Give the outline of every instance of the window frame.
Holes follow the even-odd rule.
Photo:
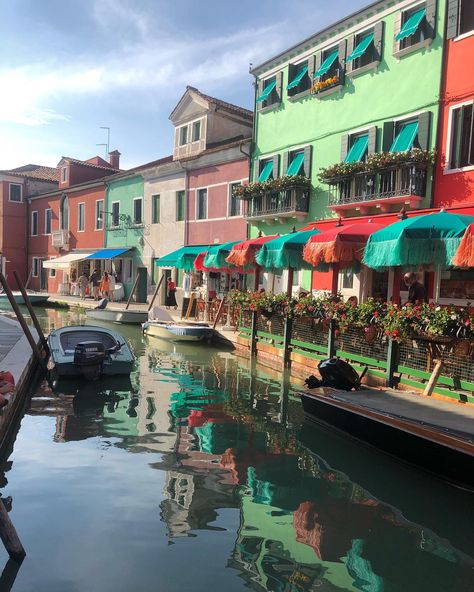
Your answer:
[[[179,190],[175,192],[175,221],[178,222],[184,222],[186,218],[186,190]],[[183,200],[183,205],[182,218],[179,217],[180,215],[179,201],[180,195],[182,196]]]
[[[243,216],[243,200],[236,198],[238,205],[239,203],[238,210],[238,214],[231,214],[231,206],[233,194],[233,186],[241,186],[244,180],[240,180],[238,181],[230,181],[228,184],[228,200],[227,217],[232,219]]]
[[[323,64],[328,57],[336,51],[338,52],[338,56],[328,71],[317,78],[320,81],[324,81],[328,79],[337,75],[341,78],[341,62],[340,64],[341,57],[339,54],[339,44],[336,44],[322,50],[321,53],[321,64]],[[340,79],[338,84],[342,84]]]
[[[369,154],[369,143],[370,141],[369,130],[367,127],[366,129],[353,132],[348,134],[348,148],[347,153],[348,155],[356,141],[358,139],[362,137],[367,136],[368,140],[368,144],[363,159],[359,162],[366,162]]]
[[[79,202],[77,205],[77,232],[85,232],[86,218],[86,206],[85,202]],[[82,220],[81,219],[81,211],[82,213]],[[81,220],[82,224],[81,226]]]
[[[271,109],[277,105],[281,104],[281,98],[278,92],[278,72],[267,78],[261,80],[262,86],[260,95],[264,92],[267,87],[275,80],[275,87],[270,94],[268,98],[263,101],[258,103],[258,110],[263,111],[267,109]],[[280,73],[279,73],[281,78],[281,71]]]
[[[446,157],[445,161],[444,174],[451,174],[459,172],[474,170],[474,164],[461,167],[451,167],[453,147],[454,145],[454,112],[462,109],[467,106],[471,106],[472,110],[472,115],[473,121],[472,125],[473,133],[471,137],[471,152],[474,148],[474,100],[470,100],[450,106],[449,110],[448,125],[446,141]]]
[[[179,127],[179,147],[187,145],[189,143],[188,132],[188,124],[184,125]],[[184,135],[184,140],[186,141],[183,141],[183,132],[185,132]]]
[[[55,268],[50,268],[49,271],[49,276],[51,279],[55,279],[57,275],[57,269]],[[49,259],[50,261],[56,259],[56,257],[50,257]]]
[[[94,228],[96,231],[100,231],[104,229],[104,200],[102,199],[100,200],[96,200],[95,203],[95,217]],[[99,212],[98,207],[99,204],[102,204],[101,216],[99,216]],[[99,219],[100,221],[100,227],[99,224]]]
[[[44,235],[48,236],[52,234],[52,208],[46,208],[44,212]],[[49,233],[48,230],[48,213],[50,214],[49,219]]]
[[[70,215],[69,198],[67,194],[64,194],[60,200],[60,229],[63,230],[69,231],[70,225]],[[67,217],[63,215],[66,210],[67,214]]]
[[[121,211],[120,205],[120,201],[118,200],[116,201],[111,202],[111,223],[110,227],[113,228],[118,228],[120,225],[120,209]],[[117,205],[118,204],[117,218],[117,222],[115,225],[114,220],[114,206]]]
[[[196,221],[206,220],[210,219],[208,217],[208,202],[209,196],[208,187],[203,187],[199,188],[196,188],[195,199],[196,199],[195,218]],[[203,192],[201,191],[206,191],[205,216],[203,217],[199,217],[199,200],[200,192]]]
[[[377,65],[380,63],[377,57],[377,53],[375,45],[375,37],[364,54],[352,61],[351,73],[359,73]],[[363,39],[372,33],[375,35],[375,25],[360,31],[353,36],[353,43],[354,49],[361,43]],[[360,63],[361,61],[370,51],[371,59],[368,63]]]
[[[61,183],[66,183],[68,179],[68,168],[67,166],[63,166],[62,168],[61,166]]]
[[[33,210],[32,212],[31,210],[30,230],[30,236],[38,236],[39,226],[39,214],[38,210]],[[36,228],[34,233],[33,231],[34,226],[33,222],[35,219]]]
[[[202,121],[203,120],[199,119],[194,121],[191,124],[191,143],[199,142],[201,140],[202,126]],[[196,137],[195,139],[195,130],[197,125],[199,131],[197,139]]]
[[[152,224],[157,224],[161,223],[161,194],[153,194],[152,197]],[[158,204],[158,208],[157,209],[156,204]]]
[[[290,77],[290,70],[294,69],[292,76],[295,77],[302,68],[306,65],[308,69],[306,73],[302,78],[298,84],[298,85],[291,89],[287,89],[287,95],[289,99],[294,99],[304,95],[302,94],[309,94],[311,91],[312,81],[310,75],[310,62],[314,63],[314,58],[309,57],[301,61],[289,64],[288,69],[288,84],[292,83],[291,82]]]
[[[461,40],[473,35],[474,35],[474,27],[467,31],[461,33],[462,11],[463,3],[465,0],[458,0],[458,20],[456,28],[457,29],[456,36],[453,41]],[[468,5],[473,6],[471,3],[470,5],[468,0]],[[474,11],[474,6],[473,8]]]
[[[133,198],[133,215],[132,222],[134,226],[138,226],[143,225],[144,214],[143,209],[143,197],[139,196],[141,197],[137,197]],[[136,217],[136,205],[139,201],[140,203],[140,219],[139,221]]]
[[[40,269],[40,257],[32,257],[32,277],[37,278],[39,277]],[[35,264],[36,266],[36,274],[35,271]]]
[[[8,201],[14,203],[23,203],[23,185],[20,183],[9,183],[9,194]],[[19,187],[20,189],[20,200],[12,199],[12,193],[11,191],[12,187]]]

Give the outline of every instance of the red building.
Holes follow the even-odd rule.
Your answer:
[[[97,156],[86,161],[63,157],[58,165],[59,181],[59,189],[30,198],[28,213],[28,266],[32,270],[30,287],[35,290],[44,290],[54,293],[68,293],[70,282],[80,275],[83,269],[88,273],[91,271],[89,262],[82,261],[86,256],[104,246],[104,226],[105,178],[119,171],[119,152],[111,152],[109,163]],[[45,260],[57,260],[57,262],[44,264]]]
[[[26,253],[27,249],[27,238],[30,231],[29,221],[27,217],[28,201],[31,197],[58,188],[58,169],[31,164],[17,168],[0,172],[0,269],[9,281],[13,281],[12,272],[16,270],[25,283],[31,270],[27,263]]]

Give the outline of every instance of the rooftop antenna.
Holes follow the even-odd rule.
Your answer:
[[[111,128],[107,126],[100,126],[100,130],[101,129],[107,130],[107,143],[105,144],[96,144],[106,146],[106,159],[107,159],[110,149],[110,130]]]

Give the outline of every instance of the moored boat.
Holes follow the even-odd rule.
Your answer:
[[[209,341],[213,339],[214,335],[214,331],[207,323],[171,323],[164,321],[159,321],[149,321],[143,324],[143,332],[147,335],[164,339],[169,339],[175,341]]]
[[[49,297],[48,294],[38,293],[32,292],[28,292],[27,294],[31,304],[38,304],[47,301]],[[25,304],[25,301],[20,291],[14,291],[13,294],[16,303],[20,305]],[[2,292],[0,295],[0,306],[10,306],[10,302],[6,294]]]
[[[54,378],[66,376],[81,376],[88,379],[96,379],[102,376],[121,375],[128,375],[132,371],[135,359],[125,339],[119,334],[106,328],[93,326],[69,326],[52,331],[48,338],[48,343],[51,353],[48,367]]]
[[[86,311],[86,316],[91,319],[109,322],[114,322],[128,324],[142,324],[148,320],[148,311],[124,310],[102,309],[96,308],[94,309],[90,309]]]

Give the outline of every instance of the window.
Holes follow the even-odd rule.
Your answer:
[[[474,3],[470,0],[459,0],[460,4],[459,9],[459,23],[458,27],[459,35],[462,35],[474,31]]]
[[[199,189],[197,192],[197,200],[196,219],[201,220],[207,218],[207,189]]]
[[[287,87],[288,95],[290,96],[294,96],[310,89],[311,83],[309,72],[309,62],[307,61],[294,65],[290,64],[288,72],[288,77],[289,83]]]
[[[451,300],[456,299],[472,301],[474,294],[474,272],[472,271],[451,268],[441,272],[440,291],[440,297]]]
[[[259,173],[258,182],[266,182],[269,178],[273,177],[273,159],[268,160],[263,160],[259,162]]]
[[[22,202],[22,185],[20,184],[10,183],[9,186],[9,201],[14,202]]]
[[[104,225],[103,222],[104,218],[103,213],[104,215],[104,201],[102,200],[97,200],[95,206],[95,229],[98,230],[102,230]]]
[[[305,157],[304,151],[294,151],[289,153],[289,165],[286,174],[288,176],[292,176],[302,174],[303,172],[304,157]]]
[[[283,73],[281,72],[272,77],[258,82],[258,89],[257,93],[258,95],[256,101],[258,110],[279,104],[281,100],[282,78]]]
[[[142,211],[142,202],[143,202],[142,198],[135,198],[133,204],[133,223],[139,225],[137,224],[142,224],[143,220]]]
[[[356,70],[363,67],[371,64],[376,60],[374,40],[375,36],[373,31],[365,31],[355,36],[354,41],[354,49],[346,59],[346,63],[352,62],[352,70]]]
[[[229,184],[229,204],[228,213],[229,217],[232,217],[241,215],[241,200],[237,198],[234,194],[235,188],[241,185],[238,181],[237,183],[233,183]]]
[[[58,271],[54,268],[50,268],[49,270],[49,274],[50,278],[56,278],[56,271]],[[54,261],[55,257],[53,257],[49,259]]]
[[[51,234],[52,228],[52,210],[49,208],[45,210],[45,232],[44,230],[45,235],[47,235]]]
[[[449,168],[456,169],[474,165],[474,140],[473,135],[474,127],[473,104],[468,104],[452,110],[451,119],[451,136],[449,154]]]
[[[349,140],[350,142],[350,147],[345,159],[345,163],[351,163],[356,162],[365,161],[368,151],[369,137],[367,133],[363,133],[365,134],[352,135]]]
[[[118,227],[120,222],[120,202],[113,202],[112,205],[112,213],[111,211],[112,217],[112,227]]]
[[[194,142],[200,140],[201,134],[201,121],[197,121],[192,124],[192,141]]]
[[[319,79],[321,81],[338,78],[333,82],[338,83],[339,81],[339,51],[338,47],[332,47],[322,52],[321,57],[321,65],[315,73],[314,77]]]
[[[61,170],[61,182],[64,183],[67,181],[67,167],[62,167]]]
[[[413,46],[423,41],[428,37],[427,32],[426,9],[426,5],[417,5],[417,6],[402,13],[402,27],[400,31],[396,36],[396,41],[399,42],[399,49],[402,50]]]
[[[62,230],[69,230],[69,203],[67,195],[64,195],[61,200],[60,209],[60,224]]]
[[[38,211],[32,211],[31,216],[31,236],[37,236],[38,234]]]
[[[152,198],[152,220],[153,224],[160,223],[160,195],[153,195]]]
[[[37,257],[33,257],[32,260],[32,277],[39,277],[40,265],[40,259]]]
[[[78,231],[82,232],[85,228],[85,203],[79,203],[78,206]]]
[[[127,283],[131,283],[133,278],[133,261],[131,258],[128,258],[124,259],[124,282]]]
[[[354,285],[354,273],[352,269],[350,268],[346,268],[341,272],[342,278],[342,289],[353,289]]]
[[[176,192],[176,221],[184,221],[185,219],[185,191],[180,191]]]
[[[179,135],[179,142],[180,146],[184,145],[188,143],[188,127],[186,126],[184,126],[180,128]]]
[[[415,144],[418,136],[419,124],[418,120],[414,121],[407,121],[397,122],[395,129],[395,137],[389,151],[392,153],[411,150]]]

